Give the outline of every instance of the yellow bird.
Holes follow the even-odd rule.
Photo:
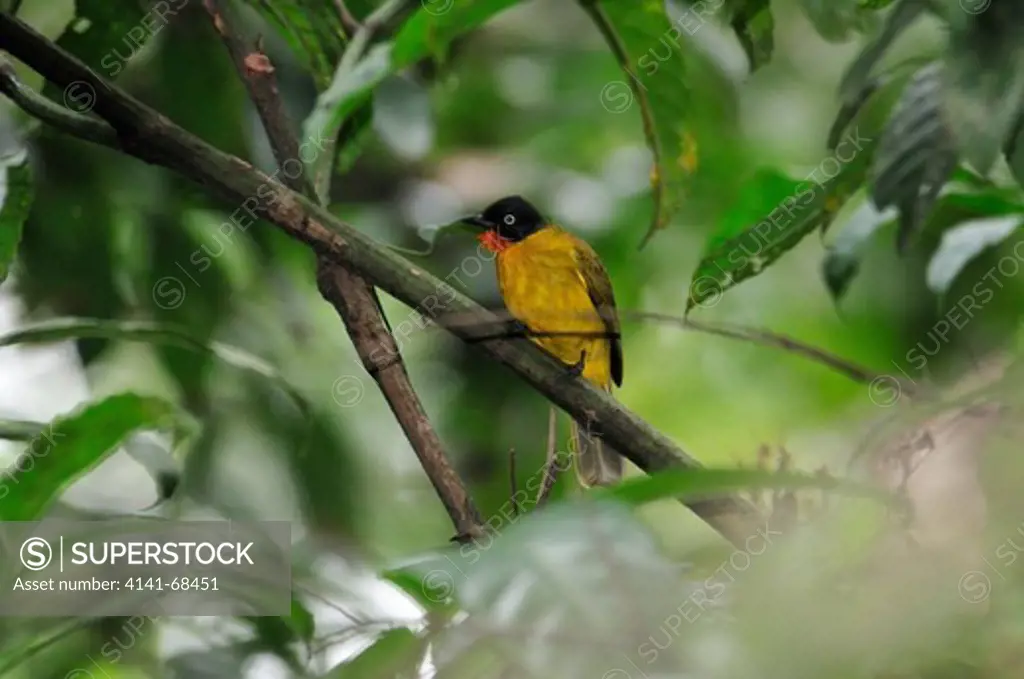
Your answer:
[[[509,312],[533,341],[597,387],[610,392],[613,385],[622,386],[623,362],[618,318],[610,279],[597,254],[586,242],[555,225],[548,223],[530,203],[518,196],[510,196],[495,202],[478,215],[461,220],[484,230],[477,238],[488,249],[496,253],[496,270],[500,293]],[[621,456],[597,438],[588,436],[574,420],[572,433],[575,446],[577,476],[584,486],[609,485],[621,479],[623,464]]]

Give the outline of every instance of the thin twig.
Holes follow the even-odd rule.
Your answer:
[[[465,486],[448,460],[441,444],[410,381],[396,343],[387,324],[375,290],[361,278],[321,255],[318,259],[317,283],[323,297],[332,304],[344,323],[366,370],[377,383],[449,514],[459,537],[479,534],[479,515]],[[258,45],[250,49],[229,12],[227,0],[204,0],[204,4],[233,61],[263,124],[275,157],[289,187],[313,200],[317,193],[305,170],[297,137],[293,132],[277,87],[274,67]],[[296,169],[289,172],[288,162]]]
[[[361,27],[359,22],[349,10],[344,0],[334,0],[334,4],[341,22],[347,34],[347,37],[352,37]]]
[[[898,381],[902,394],[911,397],[917,392],[914,386],[893,376],[871,371],[849,360],[786,335],[772,331],[735,324],[712,323],[664,313],[623,310],[617,313],[622,321],[651,321],[675,325],[683,329],[750,343],[791,353],[829,368],[858,383],[870,384],[882,378]],[[618,338],[622,333],[603,331],[539,331],[511,328],[508,322],[511,317],[506,310],[493,311],[498,317],[496,321],[485,326],[489,331],[476,335],[469,343],[481,343],[504,339],[514,339],[530,337],[558,337],[565,336],[603,338]],[[445,327],[481,323],[475,314],[455,314],[445,320]]]
[[[120,146],[115,129],[103,120],[84,114],[80,114],[54,102],[20,83],[13,65],[0,55],[0,93],[4,94],[26,113],[70,135],[118,150]]]
[[[93,111],[117,131],[122,151],[142,161],[174,170],[219,197],[256,214],[337,263],[346,266],[423,316],[437,321],[465,342],[479,334],[473,327],[459,327],[444,320],[448,313],[473,314],[471,320],[482,327],[497,322],[497,318],[457,290],[345,223],[314,202],[281,185],[242,160],[213,147],[102,78],[76,58],[17,18],[0,12],[0,42],[5,50],[58,87],[88,86],[96,95]],[[679,446],[606,393],[581,378],[566,378],[564,366],[530,341],[498,340],[480,345],[482,350],[495,360],[507,366],[550,401],[582,423],[595,418],[601,425],[602,436],[611,446],[647,472],[700,467],[700,463]],[[765,523],[762,513],[741,495],[734,493],[702,500],[688,499],[684,503],[738,548]]]
[[[539,508],[546,504],[550,496],[556,480],[558,471],[557,460],[557,410],[552,406],[549,412],[548,434],[546,452],[546,458],[542,482],[534,505]]]
[[[771,331],[737,325],[715,324],[666,314],[649,312],[630,312],[629,315],[638,318],[674,324],[699,332],[748,342],[789,352],[819,363],[836,371],[856,382],[870,384],[885,375],[868,370],[832,353],[782,334]],[[903,391],[908,397],[912,395],[914,390],[911,384],[904,384]]]

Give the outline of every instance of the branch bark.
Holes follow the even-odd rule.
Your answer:
[[[226,200],[241,204],[231,218],[265,219],[337,263],[347,267],[467,342],[485,335],[501,320],[447,284],[415,266],[299,194],[293,192],[241,160],[212,147],[116,87],[105,82],[82,63],[14,17],[0,13],[0,46],[60,87],[87,87],[96,94],[94,112],[111,125],[124,151],[144,161],[176,170]],[[699,467],[700,463],[611,397],[580,378],[569,376],[562,364],[525,339],[495,339],[479,343],[483,351],[512,370],[582,424],[596,421],[605,440],[645,471]],[[762,515],[750,502],[736,494],[686,503],[690,508],[738,547],[765,524]],[[446,322],[446,316],[452,312],[475,316],[479,322],[466,325]]]
[[[396,342],[388,326],[375,290],[361,278],[320,254],[317,265],[317,284],[322,296],[334,307],[349,333],[365,369],[377,383],[453,522],[459,539],[480,535],[480,517],[469,493],[450,462],[418,396],[412,386]],[[286,185],[314,201],[317,193],[305,169],[297,136],[293,132],[278,89],[273,64],[258,45],[250,46],[230,12],[228,0],[204,0],[204,5],[229,53],[263,124],[280,171],[284,171]],[[295,164],[295,174],[286,172],[285,165],[290,161]]]

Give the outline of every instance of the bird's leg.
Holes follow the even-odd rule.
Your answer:
[[[522,338],[526,338],[531,335],[531,331],[527,325],[518,319],[513,318],[507,323],[506,330],[507,337]]]
[[[526,325],[517,319],[513,319],[499,324],[494,324],[499,328],[494,332],[465,340],[468,343],[477,343],[499,339],[518,338],[527,338],[531,336],[532,332]]]
[[[586,355],[586,350],[581,350],[580,358],[577,362],[568,366],[568,373],[574,377],[578,377],[582,374],[585,363]]]

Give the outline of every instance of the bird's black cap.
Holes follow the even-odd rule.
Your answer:
[[[501,238],[514,242],[520,241],[545,226],[545,220],[536,208],[520,196],[508,196],[492,203],[481,214],[461,219],[462,222],[487,230],[494,230]]]

